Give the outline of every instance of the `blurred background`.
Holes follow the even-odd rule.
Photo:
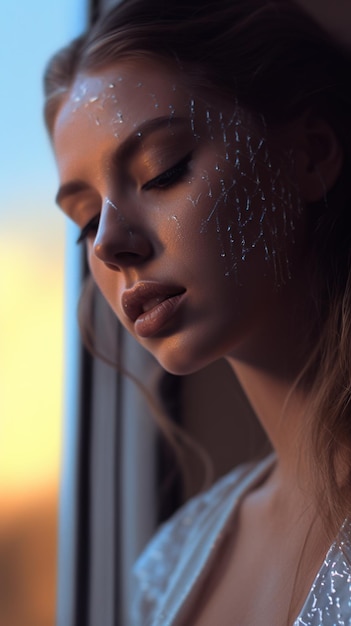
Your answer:
[[[0,626],[53,626],[55,609],[57,518],[62,432],[64,273],[65,223],[53,201],[57,185],[54,161],[42,122],[42,73],[47,60],[55,50],[84,29],[86,17],[86,2],[77,0],[5,0],[0,24],[1,130],[0,275],[1,298],[0,303]]]
[[[0,69],[1,83],[0,115],[1,157],[0,248],[0,563],[0,626],[53,626],[55,622],[57,546],[57,520],[62,438],[63,391],[64,387],[63,370],[67,370],[68,350],[64,361],[63,325],[65,304],[64,276],[66,228],[64,220],[53,201],[58,183],[53,159],[42,121],[42,73],[47,60],[54,51],[84,29],[87,20],[88,0],[4,0],[0,32]],[[351,21],[349,0],[338,0],[334,4],[324,0],[299,0],[346,43],[350,43]]]

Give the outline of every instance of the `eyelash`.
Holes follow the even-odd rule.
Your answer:
[[[159,189],[161,190],[170,187],[177,182],[185,175],[188,170],[188,166],[190,161],[192,157],[192,153],[189,153],[182,159],[176,164],[167,170],[143,185],[142,188],[143,191],[147,191],[153,189]]]
[[[100,216],[100,214],[96,214],[81,230],[78,239],[76,240],[76,244],[79,244],[83,242],[87,237],[91,231],[96,231],[98,227]]]
[[[187,172],[189,163],[192,157],[192,153],[189,153],[176,164],[156,177],[144,184],[141,189],[145,191],[153,189],[160,189],[158,190],[166,189],[170,187],[181,179]],[[100,215],[98,214],[93,217],[82,229],[76,242],[78,244],[82,243],[92,231],[96,231],[98,227]]]

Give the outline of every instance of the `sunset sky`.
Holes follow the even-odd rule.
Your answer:
[[[1,167],[0,240],[0,280],[1,294],[0,317],[0,499],[22,497],[36,489],[41,489],[57,483],[61,448],[63,373],[63,279],[65,232],[65,223],[53,200],[57,185],[54,161],[42,122],[42,75],[44,66],[51,53],[84,28],[84,0],[33,0],[19,0],[6,6],[6,17],[0,22],[1,52],[1,114],[0,118],[2,153]]]

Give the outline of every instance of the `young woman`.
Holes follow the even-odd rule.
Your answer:
[[[289,0],[183,0],[166,3],[162,0],[125,0],[52,60],[46,74],[46,118],[57,159],[61,182],[57,199],[65,213],[79,225],[93,279],[123,325],[170,373],[191,373],[222,357],[227,358],[267,433],[276,453],[258,465],[241,467],[189,503],[161,529],[137,563],[133,625],[258,626],[351,624],[351,490],[350,350],[351,330],[350,260],[351,224],[349,173],[351,137],[350,109],[351,89],[349,58],[304,12]]]

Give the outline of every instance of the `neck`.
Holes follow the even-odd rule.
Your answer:
[[[281,376],[270,369],[248,363],[228,356],[227,360],[237,377],[254,411],[265,431],[277,456],[277,464],[274,474],[277,481],[284,490],[288,484],[292,486],[301,485],[305,486],[310,484],[309,475],[309,467],[305,460],[302,444],[305,440],[306,424],[306,418],[308,411],[308,400],[306,395],[299,390],[294,388],[294,377],[289,378]]]
[[[308,478],[308,463],[304,462],[305,455],[301,443],[306,441],[306,417],[311,418],[308,395],[295,382],[308,359],[314,339],[312,335],[311,323],[313,307],[307,277],[296,271],[296,277],[274,293],[273,305],[266,311],[263,306],[256,324],[251,330],[226,358],[237,377],[249,401],[268,437],[276,453],[280,475],[287,481],[297,485],[300,476],[304,485],[312,483]]]

